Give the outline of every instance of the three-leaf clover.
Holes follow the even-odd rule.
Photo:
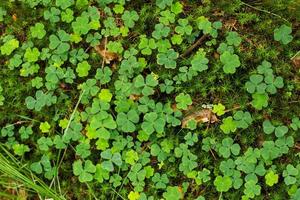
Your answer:
[[[165,200],[177,200],[181,199],[182,194],[179,189],[179,187],[175,186],[168,186],[166,192],[163,193],[163,198],[164,196]]]
[[[136,11],[130,11],[126,10],[122,16],[122,20],[124,21],[124,25],[129,28],[133,28],[135,24],[135,23],[139,18],[139,17]]]
[[[222,142],[221,146],[218,149],[219,154],[225,158],[229,158],[231,154],[232,152],[232,154],[237,156],[240,152],[240,148],[241,149],[239,144],[235,143],[234,142],[232,138],[226,137],[228,138],[223,139]]]
[[[289,35],[292,33],[292,28],[286,25],[281,25],[280,27],[275,29],[274,32],[274,39],[285,45],[289,43],[293,40],[293,36]]]
[[[19,47],[19,41],[16,39],[11,39],[7,41],[0,47],[1,53],[3,55],[10,55],[13,51]]]
[[[135,124],[139,122],[139,117],[138,113],[134,110],[131,110],[127,113],[120,113],[117,115],[117,119],[116,121],[118,125],[118,126],[122,131],[127,132],[134,132],[136,130],[136,126]]]
[[[46,34],[46,32],[44,28],[44,24],[40,23],[36,23],[33,27],[30,28],[31,36],[34,38],[42,39]]]
[[[237,123],[235,122],[231,116],[226,118],[225,118],[221,121],[223,122],[221,126],[220,127],[222,131],[226,134],[229,134],[231,132],[235,132],[237,127]]]
[[[295,183],[296,183],[297,179],[297,177],[299,174],[299,173],[298,169],[293,166],[294,165],[288,164],[286,167],[286,168],[283,172],[284,181],[286,185],[291,185]]]
[[[180,25],[176,26],[175,30],[176,32],[177,33],[181,35],[185,35],[183,34],[190,35],[191,35],[193,29],[191,25],[189,25],[188,19],[180,19],[179,18],[178,23]]]
[[[217,176],[215,180],[214,179],[214,184],[216,187],[217,191],[222,192],[227,192],[232,186],[232,181],[230,177],[226,176]]]
[[[163,133],[166,122],[164,118],[160,116],[155,112],[149,112],[151,113],[146,113],[144,116],[144,120],[141,126],[144,131],[149,135],[153,133],[155,130],[158,133]]]
[[[106,160],[101,163],[102,168],[106,170],[111,172],[112,170],[113,172],[114,168],[113,164],[114,164],[120,167],[122,164],[122,158],[120,153],[112,153],[110,149],[108,149],[104,151],[101,154],[101,158],[105,159]]]
[[[268,172],[265,176],[265,181],[268,186],[272,186],[277,183],[278,183],[279,176],[277,175],[279,174],[273,173],[275,172],[271,170],[271,171]]]
[[[88,75],[89,71],[91,68],[90,64],[86,61],[85,61],[78,63],[76,70],[76,73],[77,71],[79,77],[86,77]]]
[[[250,126],[253,120],[250,113],[249,112],[237,111],[234,115],[233,117],[236,123],[238,129],[239,128],[245,129],[248,128]]]
[[[191,65],[192,65],[191,69],[195,70],[193,71],[201,72],[208,69],[208,65],[207,65],[209,61],[205,56],[206,55],[204,51],[200,50],[193,56],[193,57],[191,61]]]
[[[180,93],[180,94],[176,96],[175,100],[177,104],[176,105],[177,108],[180,109],[187,110],[189,105],[192,105],[192,100],[189,94]]]
[[[92,174],[96,172],[96,168],[95,165],[93,165],[92,161],[89,160],[85,161],[84,166],[81,160],[76,160],[73,164],[73,171],[74,175],[79,176],[79,180],[81,183],[85,182],[89,182],[93,180],[93,176]]]
[[[223,67],[224,72],[227,74],[234,74],[236,72],[236,68],[238,68],[239,67],[241,63],[240,64],[239,56],[235,54],[230,53],[229,51],[225,51],[225,52],[221,54],[220,59],[224,66]]]
[[[138,46],[138,48],[142,51],[140,52],[144,55],[150,55],[152,54],[152,50],[156,48],[157,47],[156,44],[155,40],[153,38],[149,39],[148,40],[144,34],[143,36],[141,36],[140,42]]]
[[[69,50],[70,49],[70,45],[66,42],[70,41],[70,35],[63,30],[59,30],[57,35],[52,34],[49,38],[50,41],[49,48],[56,51],[57,54],[62,54]]]
[[[154,90],[153,88],[158,85],[158,82],[154,76],[155,75],[150,74],[146,76],[146,81],[145,79],[142,75],[138,75],[135,79],[134,81],[134,85],[137,89],[138,88],[142,89],[142,94],[146,96],[152,95],[154,94]]]
[[[157,62],[159,65],[163,65],[166,67],[164,68],[171,69],[175,69],[177,65],[176,60],[178,57],[179,56],[177,52],[176,53],[173,49],[169,49],[167,52],[163,53],[161,53],[157,54]]]
[[[158,40],[164,38],[168,36],[170,31],[170,28],[160,23],[161,24],[156,24],[155,27],[155,29],[152,34],[153,37]]]

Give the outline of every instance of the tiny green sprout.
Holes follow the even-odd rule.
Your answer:
[[[177,104],[176,105],[176,106],[178,109],[187,110],[189,105],[192,105],[192,100],[189,94],[180,93],[180,94],[176,96],[175,100]]]
[[[289,43],[293,40],[293,36],[289,34],[293,33],[292,32],[292,28],[289,26],[285,25],[281,25],[280,27],[275,29],[274,32],[274,39],[285,45]]]
[[[110,102],[113,96],[109,89],[101,89],[101,90],[98,96],[100,100],[106,102]]]
[[[241,63],[240,64],[239,56],[235,54],[230,53],[229,51],[225,51],[225,52],[221,54],[220,59],[224,66],[223,67],[224,72],[227,74],[234,74],[236,72],[236,68],[238,68],[239,67]]]
[[[46,133],[49,132],[51,127],[49,123],[47,122],[43,122],[39,124],[41,125],[39,127],[42,132],[42,133]]]
[[[271,170],[271,171],[268,172],[265,176],[265,181],[268,186],[272,186],[277,183],[278,183],[279,176],[277,175],[279,174],[273,173],[275,172]]]
[[[219,103],[217,105],[213,105],[213,111],[212,109],[213,113],[217,114],[217,116],[221,116],[225,114],[225,106],[223,104]]]
[[[125,162],[131,165],[134,165],[137,161],[139,158],[138,154],[137,152],[133,150],[130,150],[126,152],[125,157]]]
[[[140,193],[139,192],[131,191],[130,192],[128,195],[128,199],[131,200],[139,200],[140,198]]]
[[[88,76],[89,71],[91,68],[90,64],[86,61],[85,61],[78,63],[76,70],[76,73],[77,71],[79,77],[84,77]]]

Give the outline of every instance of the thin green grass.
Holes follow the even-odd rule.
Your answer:
[[[28,166],[22,166],[19,162],[13,155],[8,152],[2,144],[0,144],[1,149],[3,153],[0,153],[0,174],[1,174],[5,175],[4,176],[0,178],[4,178],[8,180],[12,180],[21,184],[25,189],[35,191],[40,198],[41,198],[41,196],[45,198],[51,198],[55,200],[65,200],[65,198],[59,195],[53,190],[48,187],[44,182],[32,173],[31,172],[27,167]],[[0,197],[4,197],[8,195],[4,193],[0,193]]]

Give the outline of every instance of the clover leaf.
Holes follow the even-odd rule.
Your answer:
[[[135,24],[135,23],[139,18],[139,16],[136,11],[128,11],[126,10],[122,16],[122,20],[124,21],[124,25],[129,28],[133,28]]]
[[[231,154],[235,155],[236,156],[240,153],[240,149],[241,149],[239,144],[235,143],[234,145],[234,142],[232,138],[226,137],[228,138],[223,139],[222,142],[221,146],[218,149],[219,154],[223,157],[225,158],[229,158]]]
[[[161,9],[165,9],[167,5],[168,6],[171,6],[173,1],[174,0],[156,0],[156,5]]]
[[[76,153],[76,155],[77,155],[84,159],[88,157],[90,154],[91,156],[90,145],[89,143],[81,143],[77,145],[75,149]]]
[[[164,189],[168,186],[167,185],[169,182],[168,176],[166,174],[162,174],[162,175],[158,173],[155,173],[153,177],[152,178],[153,183],[155,184],[155,188],[158,189]]]
[[[176,105],[177,108],[180,109],[187,110],[189,105],[192,105],[192,100],[189,94],[180,93],[180,94],[176,96],[175,100],[177,104]]]
[[[260,110],[264,107],[267,107],[268,105],[269,96],[267,94],[263,94],[256,93],[252,94],[252,96],[253,100],[251,102],[252,106],[257,109]]]
[[[254,198],[256,196],[260,195],[261,191],[261,186],[257,185],[255,181],[253,180],[249,180],[251,181],[247,181],[245,184],[244,195],[245,193],[246,197],[250,198]]]
[[[31,36],[34,38],[42,39],[46,34],[46,32],[44,28],[44,24],[40,23],[36,23],[33,27],[30,28]]]
[[[274,32],[274,39],[285,45],[289,43],[293,40],[293,36],[289,35],[292,33],[292,28],[286,25],[281,25],[280,27],[275,29]]]
[[[125,114],[126,113],[120,113],[117,115],[117,119],[116,121],[121,130],[125,132],[134,132],[136,129],[136,125],[134,124],[138,123],[139,119],[139,117],[138,113],[134,110],[130,110],[129,112]]]
[[[223,104],[219,103],[217,105],[213,105],[213,108],[212,112],[217,114],[217,116],[221,116],[225,114],[225,106]]]
[[[286,167],[286,168],[283,172],[284,181],[286,185],[290,185],[295,184],[297,180],[297,176],[299,175],[299,170],[292,165],[290,164],[289,163]]]
[[[179,189],[179,187],[175,186],[168,186],[166,192],[163,193],[163,198],[164,196],[165,200],[177,200],[181,199],[182,194]]]
[[[105,159],[106,160],[101,163],[101,167],[106,170],[112,172],[110,171],[114,171],[114,167],[113,164],[114,164],[120,167],[122,165],[122,161],[121,154],[119,153],[112,153],[110,149],[108,149],[102,152],[101,153],[101,158]]]
[[[265,176],[265,181],[268,186],[272,186],[277,183],[278,183],[279,176],[277,175],[279,174],[275,174],[274,171],[273,172],[272,170],[268,172]]]
[[[84,162],[84,167],[81,160],[76,160],[73,164],[73,172],[75,176],[79,176],[79,180],[81,183],[88,182],[92,181],[93,179],[93,175],[96,171],[96,169],[95,165],[93,165],[92,161],[88,160]]]
[[[141,126],[142,129],[149,135],[153,133],[155,130],[158,133],[163,133],[165,126],[166,122],[164,118],[165,117],[159,116],[157,113],[153,112],[149,112],[151,113],[146,113],[144,116],[144,120]]]
[[[248,92],[252,94],[256,92],[259,94],[264,94],[266,91],[267,86],[266,83],[263,82],[264,77],[262,75],[258,74],[255,74],[250,76],[250,81],[247,81],[245,85]]]
[[[153,38],[149,39],[147,39],[145,35],[142,35],[138,47],[141,51],[142,54],[145,55],[150,55],[152,54],[152,50],[153,50],[157,47],[156,44],[155,40]]]
[[[163,65],[166,67],[164,68],[171,69],[175,69],[177,65],[176,60],[178,57],[179,56],[177,52],[176,53],[173,49],[169,49],[167,52],[163,53],[161,53],[157,54],[157,62],[159,65]]]
[[[239,46],[242,40],[239,36],[239,34],[237,32],[232,31],[228,32],[228,33],[226,37],[227,44],[230,45]]]
[[[221,126],[220,127],[222,131],[226,134],[229,134],[231,132],[235,132],[237,127],[237,123],[234,121],[232,117],[228,117],[226,118],[225,118],[221,121],[223,122]]]
[[[49,150],[49,146],[50,148],[53,144],[52,139],[48,137],[42,137],[38,139],[37,142],[38,145],[40,150],[43,151],[47,151]]]
[[[171,12],[169,11],[171,10],[167,10],[160,12],[161,16],[159,19],[159,22],[165,25],[169,25],[170,23],[174,23],[175,21],[175,14]]]
[[[51,106],[51,105],[56,103],[57,99],[57,97],[56,96],[52,96],[52,93],[44,94],[43,91],[39,90],[38,90],[35,95],[36,98],[29,96],[30,97],[26,97],[25,101],[27,108],[32,110],[33,109],[37,111],[39,111],[45,106]]]
[[[13,51],[19,47],[19,41],[15,39],[11,39],[7,41],[0,47],[1,53],[3,55],[7,55],[7,56],[11,54]]]
[[[133,150],[130,150],[126,152],[125,157],[125,162],[131,165],[134,165],[139,158],[138,154],[137,152]]]
[[[70,35],[63,30],[59,30],[57,35],[52,34],[49,38],[50,42],[49,47],[51,50],[56,50],[57,55],[58,54],[62,54],[69,50],[70,49],[70,45],[66,42],[70,41]]]
[[[74,4],[74,0],[56,0],[56,6],[59,7],[60,7],[64,10]]]
[[[223,65],[223,71],[227,74],[234,74],[236,71],[236,67],[237,69],[240,65],[240,61],[238,55],[230,53],[229,51],[225,51],[225,52],[221,54],[220,59]]]
[[[226,176],[217,176],[215,180],[214,181],[214,185],[215,185],[218,192],[227,192],[232,186],[232,181],[230,177]]]
[[[188,19],[179,19],[178,22],[179,26],[176,26],[175,29],[176,33],[180,34],[181,35],[185,35],[183,34],[190,35],[191,35],[193,29],[191,25],[189,25]]]
[[[211,33],[212,29],[213,31],[212,24],[206,17],[202,16],[198,18],[197,21],[198,29],[203,31],[204,34],[207,34]]]
[[[193,56],[193,57],[191,61],[191,65],[192,65],[191,69],[197,72],[201,72],[206,70],[208,69],[208,65],[207,65],[209,61],[205,56],[206,54],[204,51],[200,50]]]
[[[54,7],[51,7],[50,10],[48,10],[44,11],[44,19],[48,20],[52,23],[54,23],[59,22],[60,18],[59,16],[61,12],[60,11],[60,10]]]
[[[142,94],[146,96],[153,95],[154,93],[154,89],[153,89],[157,84],[158,86],[158,82],[155,78],[154,75],[150,74],[148,76],[147,74],[146,81],[142,75],[138,75],[135,79],[134,82],[134,86],[138,88],[142,89]]]
[[[158,40],[164,38],[168,36],[170,31],[170,28],[160,23],[161,24],[156,24],[155,27],[155,29],[152,34],[153,37]]]
[[[238,129],[239,128],[245,129],[247,128],[252,124],[253,120],[251,114],[249,112],[237,111],[234,115],[233,117],[236,123]]]
[[[39,55],[40,57],[40,51],[36,48],[30,49],[32,48],[27,48],[25,53],[24,56],[25,60],[28,62],[33,62],[31,63],[38,61]]]
[[[76,70],[76,73],[77,71],[79,77],[84,77],[88,76],[89,71],[91,68],[90,64],[86,61],[81,61],[83,62],[78,63]]]
[[[30,150],[28,146],[29,145],[21,144],[14,144],[12,147],[14,151],[15,154],[19,156],[23,156],[26,152],[30,152]]]

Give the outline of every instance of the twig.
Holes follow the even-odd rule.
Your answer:
[[[242,1],[241,0],[241,4],[249,7],[258,11],[265,12],[265,13],[270,14],[279,18],[283,20],[288,23],[290,22],[286,19],[277,14],[270,12],[271,11],[261,9],[253,6],[249,4]]]
[[[292,60],[298,56],[299,53],[300,55],[300,51],[299,51],[293,56],[292,56],[290,60]]]
[[[203,42],[208,36],[207,34],[206,34],[202,36],[191,46],[181,55],[179,56],[182,58],[187,56],[188,55]]]

